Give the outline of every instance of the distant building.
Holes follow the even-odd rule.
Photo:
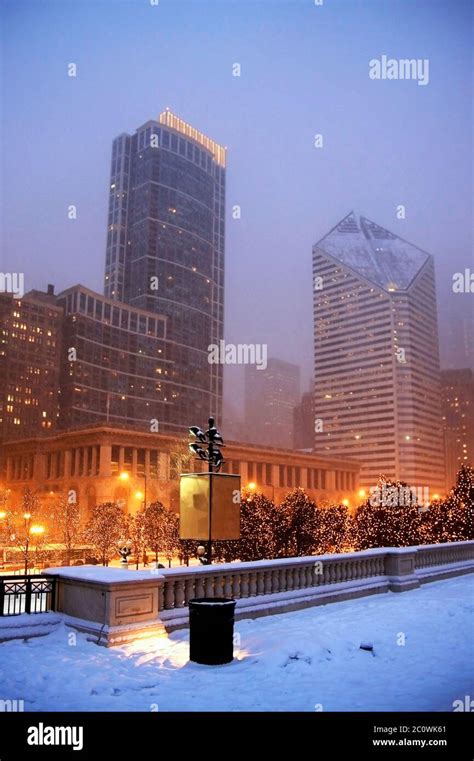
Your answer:
[[[442,414],[446,440],[447,486],[450,487],[454,485],[457,473],[463,464],[474,465],[474,374],[470,368],[454,370],[445,370],[441,372],[442,394]]]
[[[293,445],[295,449],[313,449],[314,445],[314,391],[304,392],[299,404],[294,409],[294,422],[293,426],[294,434],[294,443]]]
[[[168,317],[167,338],[173,343],[173,375],[181,395],[174,405],[174,423],[186,431],[190,419],[202,420],[213,414],[220,420],[222,403],[222,365],[208,363],[208,347],[223,340],[226,149],[167,110],[156,119],[145,122],[133,135],[121,134],[113,141],[109,198],[104,294],[110,299],[127,303],[132,307]]]
[[[433,259],[430,255],[369,220],[351,212],[313,247],[314,306],[315,418],[315,449],[322,454],[358,458],[361,463],[361,485],[366,488],[374,486],[381,474],[407,482],[411,486],[429,487],[432,492],[442,492],[445,486],[443,439],[441,412],[437,317]]]
[[[257,444],[289,448],[293,446],[293,421],[294,410],[300,399],[300,368],[288,362],[269,357],[266,369],[260,369],[253,365],[247,365],[245,375],[245,423],[247,435],[251,441]]]
[[[55,430],[59,409],[59,372],[63,313],[61,307],[57,305],[53,286],[49,286],[46,293],[34,290],[27,293],[20,299],[8,294],[0,293],[0,441],[19,437],[36,436]]]

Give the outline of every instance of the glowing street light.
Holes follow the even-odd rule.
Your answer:
[[[342,500],[342,505],[346,507],[348,507],[350,503],[348,502],[350,501],[346,498]]]
[[[137,490],[134,495],[136,499],[141,500],[143,500],[144,496],[144,494],[142,491],[138,490]]]
[[[129,480],[129,473],[125,471],[125,472],[120,473],[119,478],[120,480],[125,482]]]
[[[248,489],[251,491],[255,491],[257,486],[255,482],[250,482],[248,485]]]
[[[44,526],[38,525],[32,525],[30,529],[30,533],[36,535],[40,535],[44,534],[45,530]]]
[[[366,494],[366,490],[364,489],[360,489],[358,493],[358,496],[361,498],[365,498]]]

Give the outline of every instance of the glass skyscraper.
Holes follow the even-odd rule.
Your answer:
[[[175,391],[173,424],[185,430],[191,422],[206,420],[211,412],[220,420],[222,400],[222,365],[208,363],[208,347],[223,338],[225,204],[225,180],[226,150],[166,109],[159,117],[140,126],[133,135],[120,134],[113,143],[109,201],[105,280],[105,295],[109,298],[167,317],[167,358],[172,364],[172,381]]]

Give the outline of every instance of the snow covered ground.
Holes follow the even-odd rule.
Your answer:
[[[213,668],[188,662],[188,631],[178,631],[167,637],[154,638],[112,649],[101,648],[61,624],[58,629],[44,637],[26,641],[16,640],[0,644],[0,699],[24,700],[25,711],[51,710],[130,711],[268,710],[273,711],[355,710],[396,711],[451,711],[454,700],[474,695],[474,579],[470,575],[429,584],[413,591],[400,594],[392,593],[311,608],[301,611],[235,623],[239,642],[234,663]],[[360,643],[373,643],[373,652],[360,649]]]

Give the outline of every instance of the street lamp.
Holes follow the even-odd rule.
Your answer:
[[[4,570],[5,556],[5,552],[4,547],[0,548],[0,570]],[[4,511],[0,511],[0,521],[6,520],[5,519],[8,514]]]
[[[197,426],[190,426],[189,433],[193,435],[199,443],[195,442],[189,443],[189,449],[201,460],[208,462],[208,474],[218,473],[224,461],[223,456],[219,447],[225,447],[222,436],[215,426],[215,421],[213,417],[209,417],[208,422],[208,430],[204,432]],[[212,476],[209,480],[209,535],[207,545],[207,549],[206,564],[212,564]]]
[[[144,506],[146,508],[147,498],[147,474],[145,473],[143,474],[144,486],[144,491],[138,490],[135,493],[135,498],[143,500]],[[123,482],[128,482],[130,478],[129,472],[125,471],[119,474],[119,479]]]

